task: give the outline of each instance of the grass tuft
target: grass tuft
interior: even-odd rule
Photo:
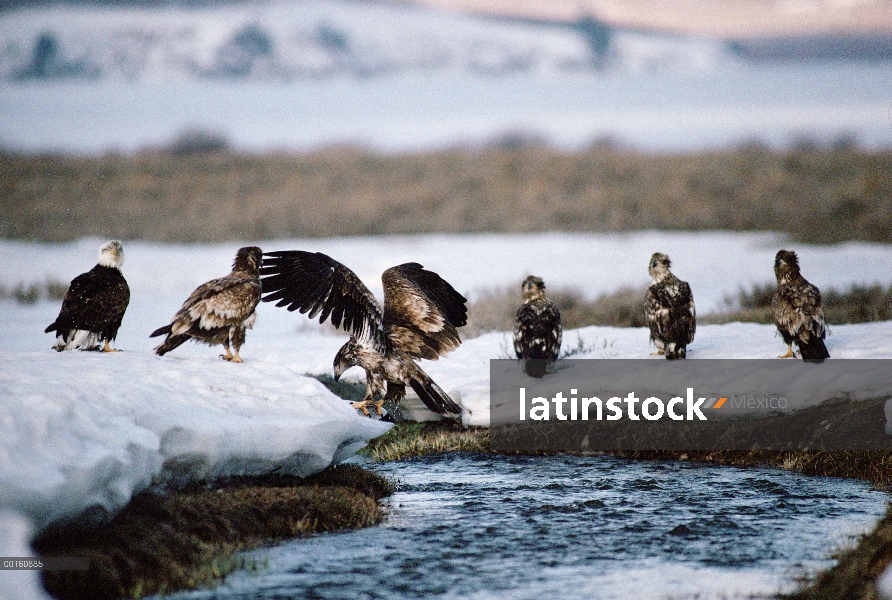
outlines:
[[[9,288],[0,283],[0,300],[9,298],[20,304],[28,305],[36,303],[42,299],[50,301],[62,301],[68,289],[68,284],[58,280],[52,280],[48,279],[44,282],[27,284],[20,282]]]
[[[390,461],[436,453],[461,451],[468,452],[490,452],[489,430],[485,428],[474,428],[466,429],[456,422],[446,420],[420,423],[412,422],[397,423],[390,431],[372,440],[360,453],[376,461]]]

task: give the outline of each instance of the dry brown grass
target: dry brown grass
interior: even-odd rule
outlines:
[[[888,241],[892,232],[892,152],[868,152],[849,147],[818,149],[808,147],[782,152],[755,146],[736,150],[688,155],[649,155],[602,146],[568,154],[538,144],[480,150],[451,150],[420,154],[381,155],[348,148],[328,149],[301,155],[244,155],[224,151],[195,154],[158,153],[92,158],[0,154],[0,238],[64,241],[88,236],[185,242],[398,233],[453,232],[609,231],[652,229],[699,230],[771,230],[787,232],[802,242],[829,242],[852,239]]]
[[[51,526],[39,535],[33,544],[36,551],[42,556],[81,556],[90,559],[90,571],[44,571],[44,586],[56,598],[92,600],[128,598],[208,585],[236,568],[250,568],[252,564],[233,556],[236,552],[312,533],[374,525],[384,517],[377,500],[392,493],[392,484],[383,478],[354,466],[338,466],[306,479],[281,476],[229,479],[215,489],[193,488],[167,495],[147,493],[137,496],[109,521],[96,523],[84,520]]]

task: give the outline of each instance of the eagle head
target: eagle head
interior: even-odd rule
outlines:
[[[657,252],[651,255],[648,271],[655,283],[663,280],[669,272],[671,262],[668,256],[663,253]]]
[[[544,298],[545,294],[545,285],[543,279],[539,277],[530,275],[522,283],[522,293],[524,302],[529,302]]]
[[[361,362],[359,356],[359,347],[355,338],[351,336],[350,340],[341,347],[334,358],[333,364],[335,381],[338,381],[341,375],[350,368],[354,366],[361,366]]]
[[[123,247],[121,242],[117,240],[111,240],[104,243],[100,248],[99,253],[98,264],[105,267],[119,268],[123,265],[124,259]]]
[[[774,267],[775,274],[778,282],[785,281],[789,281],[799,273],[798,256],[792,251],[783,249],[778,251],[775,258]]]
[[[259,247],[253,246],[240,248],[237,252],[233,267],[233,270],[246,271],[256,276],[259,276],[259,271],[262,261],[262,251]]]

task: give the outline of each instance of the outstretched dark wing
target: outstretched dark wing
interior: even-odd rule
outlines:
[[[459,346],[462,342],[456,329],[467,324],[467,300],[436,273],[425,270],[419,263],[407,263],[388,269],[382,276],[384,295],[384,327],[391,344],[398,349],[413,356],[434,360]]]
[[[352,270],[325,254],[302,251],[278,251],[265,253],[261,269],[263,301],[276,302],[276,306],[285,307],[290,311],[298,310],[310,318],[319,317],[319,322],[323,324],[330,315],[333,326],[343,329],[355,336],[370,340],[382,354],[386,346],[383,315],[379,304],[373,295]]]

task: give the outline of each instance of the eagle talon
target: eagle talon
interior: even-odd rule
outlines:
[[[789,345],[786,353],[777,357],[778,359],[795,358],[795,353],[792,349],[792,345]]]
[[[354,409],[361,410],[365,416],[371,416],[367,407],[370,402],[371,401],[366,400],[359,402],[351,402],[351,405]]]

